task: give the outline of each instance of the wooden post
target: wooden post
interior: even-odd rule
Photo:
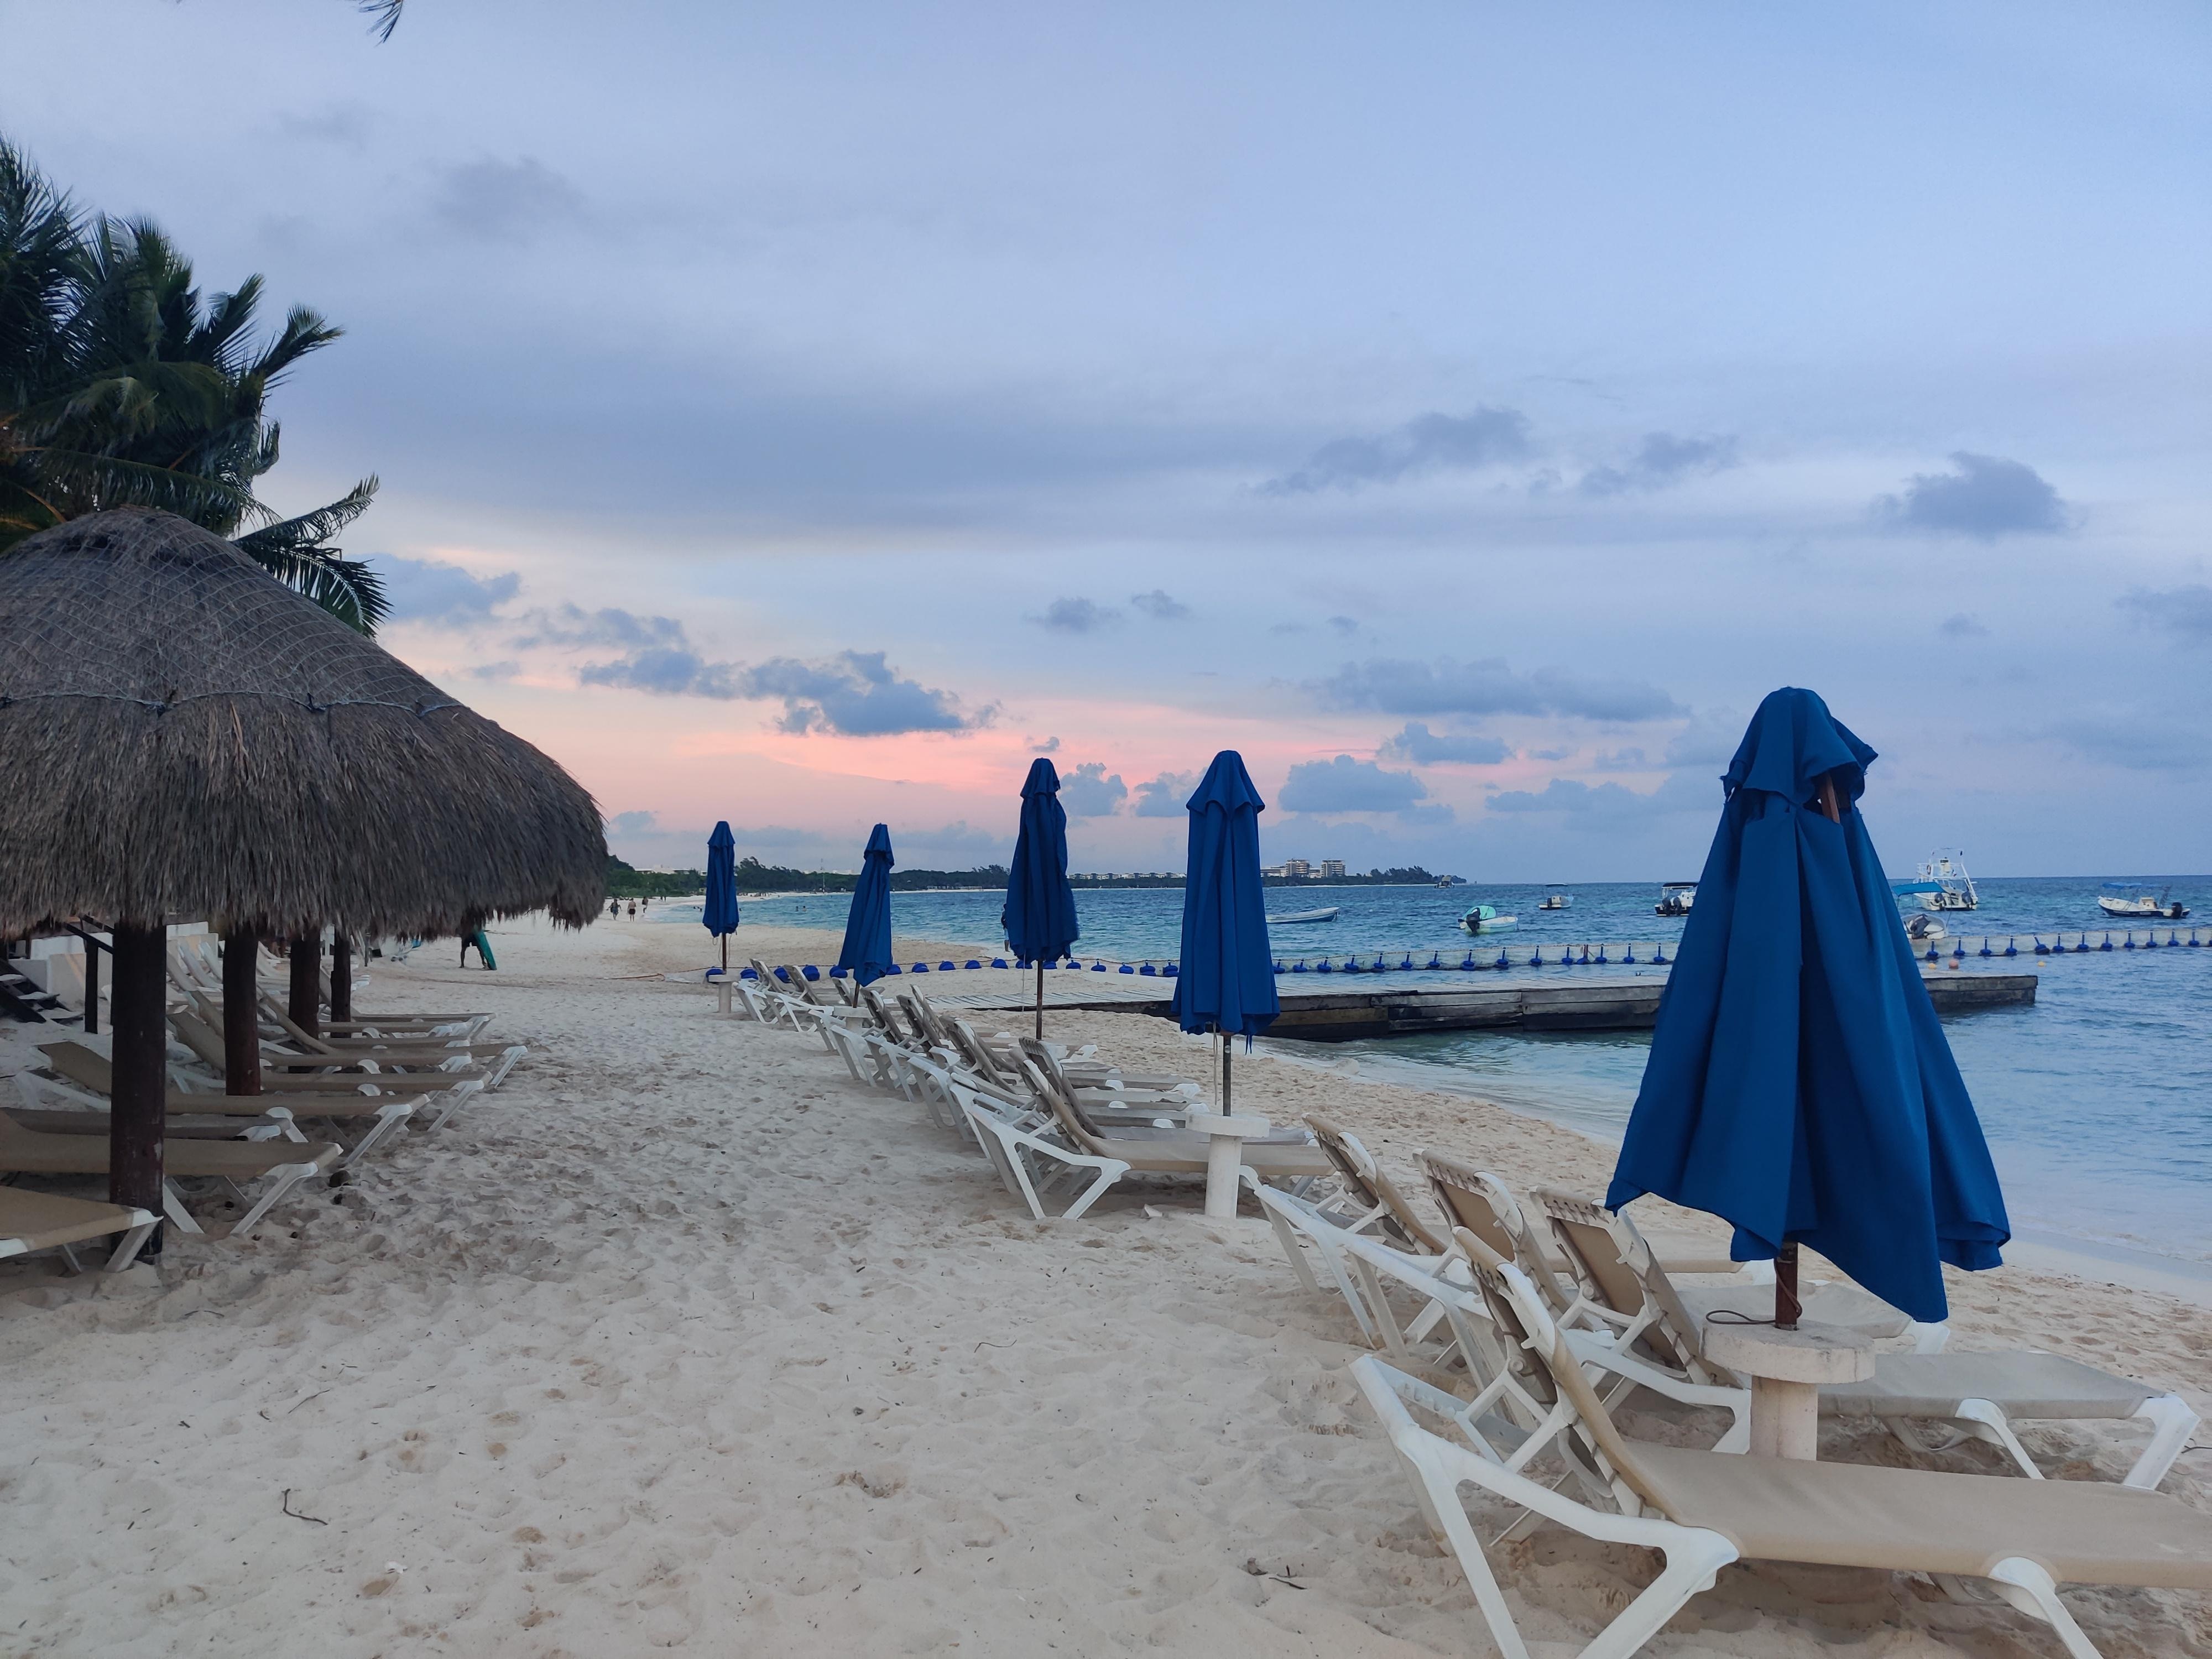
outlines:
[[[112,1063],[110,1125],[110,1201],[159,1214],[162,1212],[167,1054],[166,1012],[166,929],[158,923],[149,927],[130,927],[118,922],[112,927]],[[149,1256],[156,1254],[161,1233],[158,1226],[146,1247]]]
[[[334,932],[331,947],[330,971],[330,1017],[333,1022],[352,1019],[351,998],[351,948],[349,937],[340,932]]]
[[[239,927],[224,934],[222,945],[223,1030],[226,1094],[235,1096],[255,1096],[263,1093],[258,976],[258,939],[252,929]]]
[[[94,939],[88,937],[84,939],[86,963],[85,967],[86,996],[84,1016],[84,1030],[88,1035],[95,1035],[99,1032],[100,984],[100,946]]]
[[[293,1022],[311,1036],[320,1035],[320,941],[319,936],[295,937],[289,943],[289,1013]]]

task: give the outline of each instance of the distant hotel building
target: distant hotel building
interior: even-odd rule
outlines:
[[[1279,879],[1310,879],[1317,876],[1322,879],[1343,878],[1346,871],[1342,860],[1322,860],[1317,868],[1307,860],[1292,859],[1274,866],[1265,867],[1261,872],[1263,878]]]

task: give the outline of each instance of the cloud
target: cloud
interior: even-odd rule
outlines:
[[[1486,804],[1490,811],[1513,814],[1553,814],[1577,828],[1612,828],[1663,813],[1698,811],[1717,812],[1722,803],[1718,789],[1709,781],[1677,775],[1646,795],[1612,781],[1593,786],[1572,779],[1553,778],[1542,792],[1508,791],[1491,794]]]
[[[1546,762],[1559,762],[1571,758],[1576,751],[1572,748],[1560,747],[1550,749],[1528,750],[1527,758]]]
[[[1156,588],[1147,592],[1132,596],[1130,603],[1139,612],[1158,622],[1188,618],[1192,613],[1188,605],[1171,597],[1162,589]]]
[[[542,646],[635,647],[681,644],[685,639],[684,626],[675,619],[661,616],[642,616],[617,608],[606,608],[587,612],[570,603],[556,608],[534,611],[523,620],[534,631],[518,637],[512,642],[519,648],[530,649]]]
[[[1103,763],[1081,763],[1062,775],[1060,799],[1071,817],[1092,817],[1113,815],[1130,793],[1120,775],[1109,775]]]
[[[443,227],[469,236],[495,241],[524,242],[545,228],[579,222],[585,216],[586,199],[576,185],[532,156],[507,162],[487,158],[444,167],[431,212]]]
[[[1328,617],[1328,624],[1341,636],[1349,637],[1357,633],[1359,625],[1355,619],[1346,616],[1339,615]]]
[[[1121,621],[1120,611],[1100,606],[1086,598],[1065,597],[1054,600],[1041,617],[1033,617],[1028,619],[1048,629],[1078,634],[1087,634]]]
[[[1058,752],[1061,747],[1061,739],[1056,735],[1039,739],[1033,738],[1025,738],[1025,744],[1036,753],[1041,755],[1051,755]]]
[[[366,106],[348,102],[313,112],[280,112],[276,118],[278,131],[288,139],[333,143],[357,149],[363,147],[371,137],[376,118]]]
[[[583,665],[577,672],[580,684],[637,690],[660,696],[696,696],[727,701],[746,696],[735,677],[737,665],[707,660],[686,647],[650,647],[634,651],[616,660]]]
[[[1956,612],[1945,618],[1938,626],[1938,632],[1948,638],[1958,639],[1988,635],[1990,629],[1968,613]]]
[[[989,726],[997,718],[997,704],[987,704],[971,714],[963,713],[957,696],[902,677],[887,665],[885,652],[864,653],[847,650],[829,659],[810,662],[784,657],[736,672],[735,695],[750,698],[781,698],[787,712],[778,724],[785,732],[864,736],[970,730]]]
[[[1307,683],[1304,689],[1328,706],[1339,708],[1370,708],[1391,714],[1564,714],[1611,721],[1638,721],[1664,718],[1684,712],[1665,691],[1647,683],[1624,679],[1586,679],[1560,670],[1541,669],[1528,674],[1515,673],[1502,659],[1487,659],[1462,663],[1446,657],[1433,664],[1404,659],[1372,659],[1363,664],[1348,664],[1328,679]]]
[[[514,571],[481,579],[459,566],[438,561],[423,561],[387,555],[376,557],[372,568],[384,580],[392,604],[392,619],[450,628],[464,628],[489,620],[496,608],[514,599],[520,588],[520,576]]]
[[[1494,738],[1471,732],[1432,732],[1425,722],[1408,721],[1401,731],[1385,738],[1377,751],[1382,757],[1409,762],[1421,766],[1441,763],[1493,764],[1507,760],[1512,752],[1508,745]]]
[[[1200,775],[1194,772],[1165,773],[1135,786],[1135,816],[1141,817],[1175,817],[1185,815],[1186,802],[1197,786]]]
[[[1706,476],[1738,465],[1737,441],[1734,436],[1682,437],[1659,431],[1646,434],[1633,458],[1620,467],[1601,466],[1584,475],[1578,488],[1584,495],[1599,497],[1661,489],[1692,476]]]
[[[634,810],[616,814],[605,820],[606,829],[611,833],[621,835],[639,835],[654,831],[657,828],[657,814],[653,811]]]
[[[1530,450],[1528,421],[1520,411],[1485,406],[1461,417],[1432,411],[1381,436],[1338,439],[1318,448],[1301,469],[1262,483],[1261,493],[1279,496],[1313,494],[1330,488],[1353,490],[1364,485],[1389,483],[1429,471],[1471,470],[1524,457]]]
[[[1343,812],[1402,811],[1427,799],[1428,792],[1419,778],[1410,772],[1389,771],[1375,763],[1340,754],[1332,760],[1304,763],[1292,766],[1279,797],[1279,804],[1288,811],[1325,813]]]
[[[2084,709],[2044,727],[2033,735],[2070,749],[2085,760],[2138,771],[2170,772],[2197,769],[2212,762],[2212,746],[2197,714],[2105,707]]]
[[[1717,709],[1693,716],[1688,726],[1668,742],[1663,762],[1668,767],[1727,766],[1740,744],[1747,722],[1732,710]]]
[[[2005,534],[2057,534],[2073,528],[2073,514],[2053,487],[2030,467],[2020,462],[1961,451],[1950,455],[1955,472],[1914,475],[1901,495],[1878,498],[1872,507],[1877,521],[1894,531],[1965,534],[1989,540]]]
[[[481,681],[495,682],[512,679],[521,672],[521,665],[514,659],[501,659],[496,661],[474,665],[464,671],[470,678]]]
[[[1616,750],[1598,750],[1593,760],[1594,769],[1603,771],[1638,771],[1649,769],[1650,765],[1644,750],[1639,747],[1627,747]]]
[[[2165,591],[2136,588],[2115,602],[2122,610],[2132,612],[2138,625],[2152,627],[2197,642],[2212,642],[2212,586],[2196,583]]]
[[[1285,622],[1272,625],[1268,630],[1271,635],[1301,635],[1310,630],[1304,623]]]

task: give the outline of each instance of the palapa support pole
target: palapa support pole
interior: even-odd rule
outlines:
[[[289,945],[289,973],[288,1012],[291,1020],[311,1036],[319,1036],[321,1029],[319,972],[321,948],[319,936],[295,937]]]
[[[352,1018],[351,1000],[351,969],[352,955],[350,938],[342,933],[334,933],[331,950],[330,981],[331,990],[329,1012],[332,1021],[349,1021]]]
[[[84,938],[86,994],[84,1012],[84,1030],[88,1035],[97,1035],[100,1030],[100,950],[96,939],[88,935]]]
[[[224,934],[222,944],[222,1017],[225,1066],[225,1093],[234,1096],[258,1096],[263,1091],[257,969],[258,942],[253,929],[239,927]]]
[[[139,928],[118,923],[112,927],[112,1073],[109,1201],[162,1214],[167,1053],[166,1018],[167,932],[161,924]],[[144,1254],[158,1255],[162,1231],[156,1226]]]

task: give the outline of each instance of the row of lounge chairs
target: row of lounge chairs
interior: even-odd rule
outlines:
[[[860,1082],[893,1090],[922,1104],[943,1127],[966,1132],[1012,1194],[1021,1199],[1036,1218],[1078,1218],[1127,1176],[1204,1180],[1212,1139],[1185,1127],[1190,1112],[1205,1109],[1200,1084],[1184,1078],[1125,1071],[1097,1058],[1091,1048],[1071,1054],[1058,1045],[1002,1033],[987,1039],[910,988],[887,1000],[878,987],[809,981],[795,968],[777,969],[755,960],[755,980],[733,987],[746,1012],[760,1021],[818,1036]],[[1290,1127],[1240,1143],[1245,1178],[1295,1191],[1330,1176],[1334,1165],[1306,1130]]]
[[[1805,1316],[1891,1342],[1869,1381],[1822,1388],[1822,1415],[1880,1420],[1923,1468],[1794,1460],[1749,1455],[1749,1382],[1705,1354],[1702,1334],[1715,1313],[1755,1318],[1771,1310],[1771,1266],[1737,1263],[1707,1240],[1644,1237],[1630,1219],[1572,1194],[1538,1189],[1524,1202],[1503,1178],[1434,1151],[1416,1155],[1437,1212],[1423,1214],[1349,1131],[1321,1116],[1245,1146],[1243,1175],[1305,1290],[1340,1295],[1364,1346],[1351,1372],[1383,1427],[1426,1522],[1465,1571],[1491,1638],[1507,1659],[1529,1652],[1488,1553],[1548,1524],[1660,1553],[1665,1569],[1582,1649],[1585,1659],[1627,1659],[1730,1562],[1748,1559],[1917,1573],[1959,1601],[2007,1605],[2049,1626],[2075,1659],[2098,1653],[2057,1593],[2062,1583],[2212,1589],[2212,1519],[2156,1491],[2199,1423],[2180,1398],[2053,1354],[1949,1352],[1946,1327],[1925,1327],[1850,1284],[1808,1284]],[[899,1091],[949,1127],[962,1126],[1039,1220],[1056,1190],[1073,1192],[1061,1218],[1077,1218],[1129,1174],[1203,1175],[1206,1139],[1182,1127],[1200,1091],[1188,1080],[1123,1074],[1095,1056],[1003,1033],[987,1041],[910,990],[889,1003],[872,988],[826,988],[757,962],[743,1000],[754,1018],[817,1036],[860,1081]],[[2149,1437],[2119,1482],[2048,1479],[2018,1435],[2023,1421],[2127,1421],[2144,1424]],[[1723,1425],[1706,1450],[1635,1439],[1613,1414],[1639,1390]],[[2013,1476],[1925,1466],[1971,1439],[1995,1445]],[[1486,1547],[1477,1519],[1501,1525]]]
[[[528,1050],[520,1044],[477,1042],[491,1016],[482,1012],[368,1014],[325,1023],[321,1034],[304,1030],[264,987],[258,995],[262,1093],[227,1094],[220,965],[211,941],[186,937],[172,942],[163,1215],[182,1232],[202,1233],[185,1186],[207,1184],[240,1208],[230,1233],[248,1232],[301,1182],[321,1176],[340,1181],[410,1122],[437,1129],[468,1101],[500,1086]],[[0,1179],[104,1176],[108,1170],[112,1064],[103,1039],[79,1035],[36,1044],[40,1065],[16,1076],[20,1105],[0,1111]],[[0,1186],[0,1258],[56,1248],[76,1267],[74,1246],[96,1237],[121,1237],[107,1268],[129,1265],[156,1219],[146,1212],[10,1186]]]
[[[1808,1462],[1748,1455],[1749,1382],[1705,1354],[1702,1334],[1716,1312],[1756,1318],[1771,1310],[1771,1291],[1695,1242],[1646,1239],[1631,1219],[1573,1194],[1538,1189],[1525,1205],[1501,1177],[1433,1151],[1415,1154],[1444,1226],[1420,1214],[1349,1133],[1320,1118],[1308,1120],[1340,1166],[1336,1190],[1322,1198],[1255,1188],[1302,1285],[1341,1295],[1370,1352],[1352,1370],[1414,1486],[1420,1514],[1464,1570],[1494,1642],[1511,1659],[1528,1650],[1462,1493],[1471,1486],[1506,1513],[1492,1549],[1552,1522],[1595,1539],[1659,1550],[1666,1570],[1583,1650],[1608,1659],[1632,1655],[1727,1563],[1747,1558],[1921,1573],[1956,1600],[2003,1602],[2051,1626],[2075,1659],[2097,1654],[2057,1592],[2061,1583],[2212,1589],[2212,1519],[2154,1491],[2197,1428],[2198,1416],[2179,1397],[2053,1354],[1948,1352],[1943,1328],[1920,1328],[1854,1285],[1819,1285],[1807,1294],[1807,1316],[1913,1345],[1881,1354],[1872,1379],[1820,1389],[1822,1415],[1880,1420],[1921,1464],[1972,1438],[1994,1444],[2020,1480],[1948,1468]],[[2147,1425],[2149,1437],[2119,1483],[2049,1480],[2018,1437],[2017,1422],[2130,1420]],[[1633,1439],[1613,1414],[1637,1390],[1713,1414],[1728,1426],[1703,1450]]]

